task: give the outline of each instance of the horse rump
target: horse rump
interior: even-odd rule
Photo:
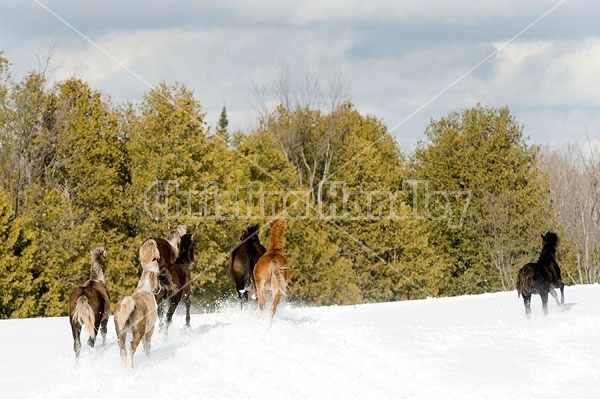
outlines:
[[[130,324],[129,319],[131,315],[135,309],[135,302],[131,296],[127,296],[120,300],[117,304],[115,309],[114,318],[115,328],[118,337],[125,335]]]
[[[518,273],[516,286],[518,297],[523,296],[530,296],[534,291],[533,282],[535,274],[535,264],[531,263],[528,263],[520,269]]]

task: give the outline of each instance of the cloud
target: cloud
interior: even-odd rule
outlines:
[[[227,106],[231,129],[246,128],[254,112],[252,89],[254,83],[276,85],[280,67],[287,64],[296,80],[301,81],[308,70],[321,74],[324,86],[332,74],[339,73],[348,80],[352,99],[360,111],[378,116],[391,127],[404,119],[555,4],[559,0],[509,1],[504,2],[455,0],[451,2],[394,0],[370,2],[349,0],[259,1],[226,0],[217,3],[176,1],[91,1],[80,4],[65,0],[40,0],[46,5],[151,84],[180,82],[192,89],[208,114],[209,123],[215,124],[223,105]],[[480,102],[492,106],[510,105],[526,125],[535,127],[534,132],[550,131],[547,120],[573,134],[582,135],[583,130],[567,130],[590,116],[600,101],[600,87],[594,81],[600,74],[600,41],[594,16],[600,11],[600,5],[590,1],[571,0],[566,2],[495,56],[463,79],[395,131],[400,141],[413,142],[419,138],[429,120]],[[0,36],[7,56],[14,64],[13,72],[29,68],[36,52],[55,42],[56,79],[61,80],[75,74],[118,101],[129,99],[138,102],[148,87],[61,23],[36,3],[4,0],[0,4]]]

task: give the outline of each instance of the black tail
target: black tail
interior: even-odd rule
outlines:
[[[522,267],[519,271],[517,278],[516,288],[519,296],[528,296],[532,294],[534,290],[533,285],[533,279],[535,274],[535,270],[533,266],[536,264],[529,263]]]
[[[247,247],[246,253],[248,265],[250,269],[250,276],[244,287],[245,290],[255,292],[255,286],[254,279],[253,275],[254,267],[264,252],[260,253],[253,245]],[[257,226],[259,225],[254,225]]]

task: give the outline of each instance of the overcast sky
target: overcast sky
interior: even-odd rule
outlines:
[[[227,108],[231,129],[251,130],[256,119],[256,87],[263,87],[267,101],[283,69],[288,69],[292,81],[301,84],[307,75],[319,77],[324,93],[332,80],[341,78],[347,85],[347,95],[362,113],[375,115],[385,122],[406,152],[421,138],[428,121],[479,103],[496,107],[508,105],[533,143],[560,143],[568,139],[581,141],[600,140],[600,2],[593,0],[484,0],[366,1],[348,0],[256,1],[102,0],[71,1],[61,0],[0,0],[0,51],[12,62],[11,73],[17,79],[38,66],[36,55],[45,54],[53,46],[52,78],[59,81],[75,74],[118,102],[125,100],[140,101],[144,93],[160,81],[183,83],[193,91],[203,107],[210,125],[215,123],[224,104]]]

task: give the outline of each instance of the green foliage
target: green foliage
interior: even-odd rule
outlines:
[[[236,297],[228,272],[230,253],[247,225],[262,223],[261,241],[268,244],[268,220],[281,214],[289,219],[284,248],[293,273],[288,295],[292,301],[318,305],[349,304],[512,289],[516,269],[539,252],[539,234],[555,225],[548,199],[548,181],[538,168],[538,150],[525,144],[522,128],[506,108],[496,109],[479,106],[431,122],[425,131],[427,141],[420,144],[411,160],[406,159],[379,118],[363,115],[350,103],[344,103],[327,112],[301,105],[289,109],[281,105],[259,122],[259,127],[247,134],[237,132],[230,138],[225,106],[214,135],[207,129],[201,104],[184,85],[162,83],[146,93],[142,102],[116,105],[81,79],[73,78],[49,86],[43,74],[32,72],[16,83],[10,79],[7,60],[0,53],[0,318],[66,315],[68,292],[89,278],[90,250],[101,245],[107,249],[107,283],[113,303],[133,290],[139,278],[138,248],[147,237],[166,237],[170,225],[185,224],[196,239],[196,260],[192,268],[192,301],[198,307],[210,310],[219,299]],[[459,192],[470,192],[470,202],[453,201]]]
[[[539,234],[553,227],[553,219],[548,204],[548,186],[544,176],[538,169],[537,148],[527,146],[523,137],[523,128],[516,121],[507,108],[493,109],[479,105],[430,123],[426,130],[427,142],[421,143],[415,153],[414,178],[427,182],[427,191],[448,193],[451,201],[457,192],[470,192],[470,201],[463,221],[452,227],[449,218],[428,222],[432,242],[444,256],[443,278],[436,283],[440,294],[450,295],[468,292],[484,292],[502,289],[513,289],[517,269],[539,251]],[[434,216],[443,215],[451,209],[454,215],[461,215],[460,206],[450,204],[450,208],[445,208],[443,197],[437,196],[430,202],[428,211]]]

